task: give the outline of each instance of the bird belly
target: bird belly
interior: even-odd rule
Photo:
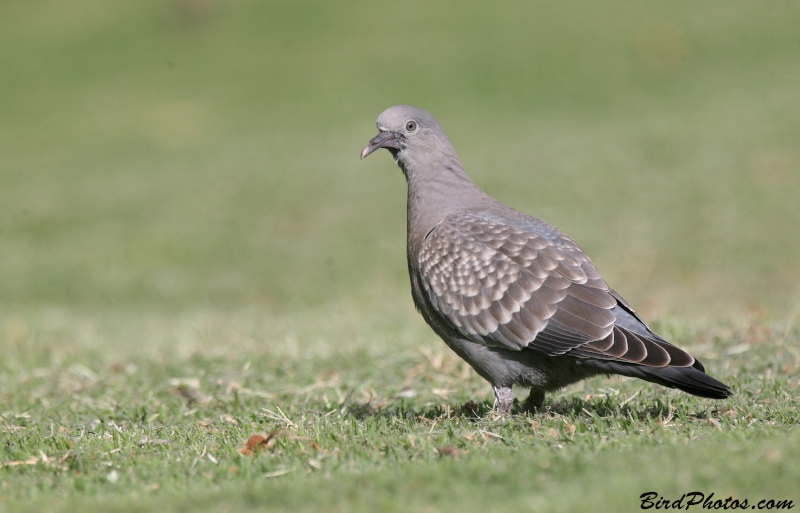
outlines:
[[[449,347],[474,368],[478,374],[495,386],[518,386],[537,389],[548,392],[554,391],[576,382],[602,373],[602,372],[582,364],[580,360],[567,356],[551,356],[532,349],[517,351],[483,345],[464,338],[443,338]]]

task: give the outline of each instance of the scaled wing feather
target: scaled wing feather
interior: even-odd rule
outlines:
[[[580,358],[594,358],[654,366],[676,365],[687,366],[695,363],[691,356],[652,333],[616,292],[610,290],[588,258],[572,240],[546,224],[534,219],[521,226],[475,214],[464,213],[446,217],[425,238],[418,256],[421,281],[432,306],[449,325],[470,340],[487,345],[516,350],[531,348],[551,355],[568,354]],[[618,321],[618,314],[623,314],[622,325]]]

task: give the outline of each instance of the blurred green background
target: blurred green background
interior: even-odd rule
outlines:
[[[337,2],[218,0],[103,1],[5,0],[0,3],[0,307],[7,312],[59,305],[79,310],[143,306],[169,310],[254,307],[278,313],[345,301],[367,314],[379,301],[410,310],[405,259],[405,183],[386,152],[359,162],[358,152],[375,133],[374,120],[385,107],[404,102],[433,111],[448,132],[472,179],[497,198],[560,227],[580,243],[610,283],[651,318],[671,311],[682,315],[735,314],[758,305],[793,310],[800,289],[800,3],[796,1],[627,2]]]
[[[798,439],[784,436],[797,427],[798,314],[800,301],[800,1],[713,1],[351,2],[227,0],[0,0],[0,431],[0,511],[187,510],[184,498],[209,511],[261,510],[264,503],[289,511],[403,510],[431,499],[441,510],[486,511],[505,499],[509,510],[588,510],[600,503],[631,509],[647,486],[675,498],[693,489],[755,499],[796,497]],[[609,282],[667,337],[703,360],[712,375],[732,385],[737,396],[716,404],[633,380],[597,378],[548,396],[546,414],[492,417],[491,388],[442,344],[412,309],[405,259],[405,182],[386,151],[358,160],[381,111],[400,102],[427,108],[442,122],[472,178],[492,196],[563,229],[583,247]],[[236,452],[253,431],[293,433],[265,455],[246,459]],[[451,417],[467,401],[478,401],[483,418]],[[462,461],[451,462],[436,449],[452,444],[464,450]],[[264,417],[266,407],[294,420]],[[492,430],[491,440],[473,430]]]

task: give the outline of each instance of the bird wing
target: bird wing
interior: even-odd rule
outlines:
[[[554,228],[532,217],[522,224],[471,213],[461,213],[444,218],[425,238],[418,256],[419,271],[423,287],[432,306],[449,325],[470,340],[487,345],[516,350],[530,348],[552,355],[568,354],[581,358],[591,358],[655,366],[688,366],[695,362],[691,356],[652,333],[621,298],[605,282],[589,259],[572,240]]]

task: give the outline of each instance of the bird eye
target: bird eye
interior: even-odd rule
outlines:
[[[406,127],[405,127],[408,132],[413,132],[417,127],[417,123],[413,120],[411,120],[407,122]]]

